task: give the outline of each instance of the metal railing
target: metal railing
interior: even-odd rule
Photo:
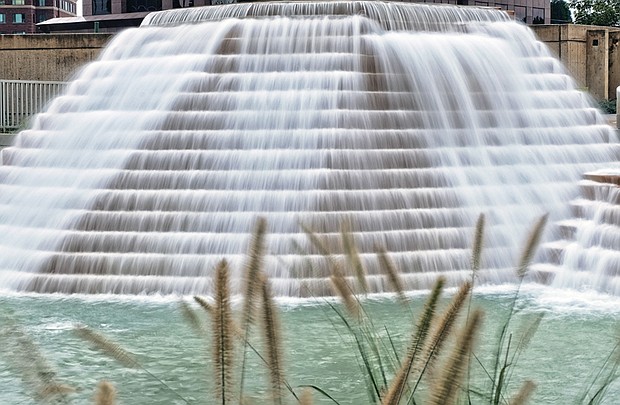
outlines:
[[[30,117],[42,110],[51,99],[60,93],[65,85],[65,82],[45,81],[3,80],[0,80],[0,131],[5,133],[14,131],[23,126]]]

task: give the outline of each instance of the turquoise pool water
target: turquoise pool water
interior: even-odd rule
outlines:
[[[5,328],[14,320],[36,343],[58,375],[59,380],[76,388],[76,392],[69,396],[73,403],[90,403],[98,380],[107,379],[117,386],[120,404],[137,404],[213,403],[208,339],[198,335],[181,314],[178,297],[57,296],[4,294],[0,299],[0,306]],[[544,317],[528,348],[520,357],[511,380],[515,389],[526,379],[533,379],[538,385],[532,404],[569,404],[578,398],[619,339],[620,327],[620,298],[592,293],[550,289],[538,286],[524,286],[517,302],[518,311],[511,324],[515,339],[539,313]],[[306,384],[319,386],[343,404],[363,404],[368,402],[363,375],[360,371],[353,343],[332,309],[324,300],[280,301],[286,359],[287,379],[293,387]],[[405,309],[388,296],[369,297],[364,304],[379,335],[385,338],[388,330],[396,348],[401,349],[409,337],[413,323],[411,314],[419,314],[425,299],[425,292],[410,295],[411,309]],[[485,317],[475,354],[487,365],[493,356],[497,333],[506,318],[514,290],[513,286],[477,289],[474,294],[473,305],[484,310]],[[4,338],[0,361],[0,404],[35,404],[32,391],[15,365],[16,349]],[[124,368],[77,337],[73,330],[80,324],[85,324],[100,331],[136,355],[145,370]],[[264,402],[266,384],[264,369],[255,355],[249,355],[246,394],[257,403]],[[607,393],[607,404],[620,403],[620,384],[614,383]],[[487,380],[475,364],[472,386],[484,387]],[[257,338],[254,342],[259,349],[262,345]],[[474,397],[475,403],[486,403]]]

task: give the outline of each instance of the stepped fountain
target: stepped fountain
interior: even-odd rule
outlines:
[[[472,228],[479,214],[486,213],[488,225],[480,283],[512,282],[519,249],[532,223],[546,212],[552,217],[545,241],[562,238],[562,222],[573,218],[583,173],[618,166],[620,147],[617,136],[559,63],[529,30],[498,9],[337,0],[333,2],[240,4],[150,13],[141,27],[118,34],[97,61],[81,69],[62,96],[55,99],[4,153],[0,176],[0,287],[21,291],[73,293],[162,294],[209,294],[211,273],[219,259],[228,258],[240,283],[244,253],[256,219],[264,216],[268,224],[267,267],[278,296],[329,295],[326,260],[308,240],[300,224],[312,229],[341,257],[340,224],[348,223],[368,272],[372,291],[385,292],[385,281],[375,255],[376,246],[384,246],[401,269],[407,288],[426,288],[441,273],[454,285],[468,278]],[[562,259],[553,248],[541,249],[532,278],[549,281],[559,273],[589,278],[590,271],[562,273]],[[618,295],[618,244],[606,248],[599,288]]]

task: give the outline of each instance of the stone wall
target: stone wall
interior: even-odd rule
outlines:
[[[66,81],[83,65],[97,58],[101,50],[107,43],[112,36],[108,34],[56,34],[52,35],[0,35],[0,79],[9,80]]]
[[[620,39],[620,28],[574,25],[538,25],[531,27],[541,41],[545,42],[553,52],[565,65],[580,87],[587,89],[597,100],[608,100],[616,98],[616,89],[620,84],[620,51],[618,47]]]

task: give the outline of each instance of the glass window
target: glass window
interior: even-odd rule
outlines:
[[[41,8],[42,7],[46,5],[46,0],[38,0],[38,4]]]
[[[111,14],[111,0],[93,0],[92,3],[92,11],[93,15]]]
[[[2,13],[0,13],[0,24],[2,24],[6,23],[6,15]]]
[[[17,24],[20,23],[25,23],[26,21],[26,15],[22,13],[15,13],[13,17],[13,22]]]
[[[526,11],[526,7],[524,6],[516,6],[514,7],[515,13],[515,18],[517,21],[521,21],[525,23],[526,21],[527,16]]]
[[[13,0],[12,3],[14,5],[23,5],[25,4],[25,0]]]
[[[544,24],[545,16],[545,10],[542,8],[533,8],[532,19],[533,17],[532,23],[535,24]]]
[[[39,22],[39,23],[47,20],[47,17],[45,13],[38,13],[37,16],[37,22]]]
[[[173,0],[173,8],[182,8],[193,7],[193,0]]]

